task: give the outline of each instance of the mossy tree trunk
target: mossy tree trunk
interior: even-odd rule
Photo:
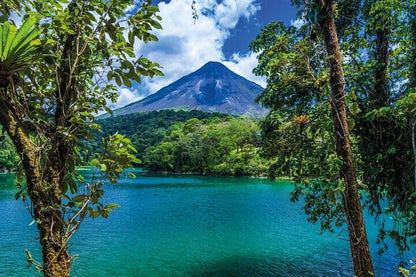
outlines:
[[[375,276],[374,274],[365,227],[359,193],[357,187],[357,181],[350,138],[348,123],[347,110],[345,98],[345,82],[341,54],[336,27],[334,21],[334,4],[333,0],[316,0],[320,10],[319,21],[320,26],[324,35],[324,42],[326,47],[330,73],[331,98],[332,114],[335,134],[337,155],[342,158],[343,162],[340,173],[345,183],[345,190],[343,194],[345,211],[349,234],[351,252],[355,275],[359,277]]]
[[[70,276],[71,259],[67,250],[66,241],[63,232],[65,225],[65,223],[62,218],[60,210],[54,207],[62,201],[57,195],[56,191],[54,192],[55,185],[51,183],[51,189],[45,189],[41,195],[43,196],[37,201],[40,202],[45,201],[41,205],[48,208],[42,211],[37,211],[36,215],[39,219],[38,225],[38,229],[40,233],[43,261],[43,270],[45,276]]]
[[[71,264],[71,259],[66,247],[67,236],[65,236],[65,229],[67,225],[61,211],[61,196],[67,191],[61,191],[68,171],[68,166],[72,161],[73,145],[62,131],[68,127],[71,116],[69,109],[74,93],[72,85],[71,69],[71,58],[75,37],[68,34],[63,49],[63,54],[58,72],[59,85],[56,94],[57,103],[55,113],[55,121],[50,130],[44,130],[37,132],[33,131],[34,126],[27,119],[19,104],[15,99],[18,93],[11,77],[0,89],[0,122],[10,137],[21,159],[26,178],[27,190],[32,205],[31,214],[37,224],[42,250],[43,264],[42,269],[45,276],[69,276]],[[44,135],[43,139],[48,141],[50,148],[41,148],[34,143],[35,136]],[[40,153],[45,150],[48,153]]]
[[[27,187],[27,191],[30,197],[33,209],[32,215],[36,221],[40,237],[40,243],[42,248],[43,264],[43,272],[45,276],[69,276],[71,261],[70,257],[67,251],[66,244],[63,234],[65,224],[58,206],[61,204],[61,194],[59,187],[60,180],[58,175],[54,178],[48,177],[48,173],[41,169],[40,161],[41,163],[39,151],[33,143],[27,130],[29,126],[25,126],[25,122],[22,117],[17,111],[16,106],[12,105],[13,101],[4,101],[7,96],[3,93],[0,98],[0,122],[12,140],[21,159],[25,172]],[[51,172],[55,172],[51,167]],[[54,174],[49,174],[50,177]]]

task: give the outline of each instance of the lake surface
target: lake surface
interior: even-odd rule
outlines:
[[[140,176],[136,179],[123,179],[116,185],[106,185],[105,203],[116,202],[122,207],[114,210],[108,219],[87,219],[71,242],[70,253],[79,257],[74,263],[72,276],[353,276],[347,233],[336,234],[326,233],[320,236],[318,227],[308,223],[301,209],[301,203],[293,203],[289,201],[290,184],[286,181],[271,181],[259,179],[186,176]],[[26,269],[25,248],[29,249],[36,259],[41,259],[35,224],[30,225],[32,220],[22,202],[14,200],[15,189],[12,175],[0,175],[0,276],[36,276],[34,268]],[[371,220],[367,227],[372,245],[373,257],[377,276],[397,276],[397,267],[400,260],[392,247],[382,257],[375,254],[376,227]],[[411,254],[407,253],[405,258],[410,260]]]

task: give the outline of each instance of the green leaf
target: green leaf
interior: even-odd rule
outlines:
[[[91,159],[90,166],[96,167],[94,166],[97,166],[99,164],[99,160],[97,159],[93,159],[92,161]]]
[[[3,58],[3,38],[4,28],[2,24],[0,24],[0,61],[4,60],[3,59],[2,56]]]
[[[120,205],[119,204],[112,203],[108,204],[103,208],[109,211],[119,208],[120,208]]]
[[[111,115],[113,115],[113,110],[110,108],[106,106],[104,106],[105,111]]]
[[[122,77],[124,85],[130,88],[132,87],[132,84],[130,80],[127,76],[123,75],[122,76]]]
[[[28,17],[23,23],[21,27],[19,28],[13,41],[11,45],[12,52],[10,54],[16,53],[20,48],[25,47],[29,44],[33,45],[34,41],[32,40],[35,38],[39,35],[40,32],[34,28],[34,24],[36,23],[37,19],[34,17]]]
[[[120,86],[122,85],[121,79],[119,75],[115,75],[115,80],[117,85]]]
[[[78,195],[72,198],[72,201],[77,202],[82,202],[86,200],[87,196],[88,195],[80,194],[82,195]]]
[[[0,61],[3,61],[7,59],[10,48],[17,32],[17,28],[13,25],[12,26],[9,22],[5,22],[3,25],[3,50],[0,57]]]
[[[77,185],[74,179],[72,178],[71,177],[68,181],[68,183],[71,193],[76,193],[78,189]]]
[[[131,172],[128,172],[129,177],[133,179],[137,178],[136,177],[136,175]]]

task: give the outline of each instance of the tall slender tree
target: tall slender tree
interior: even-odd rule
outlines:
[[[343,193],[345,210],[349,234],[352,259],[356,276],[374,276],[374,272],[369,247],[363,216],[363,213],[357,186],[357,180],[351,143],[347,112],[344,71],[343,71],[341,50],[339,44],[337,31],[334,19],[334,0],[316,0],[319,10],[318,20],[323,36],[328,58],[329,70],[329,78],[331,89],[331,95],[330,99],[332,110],[332,117],[334,125],[337,155],[343,160],[340,173],[345,183],[345,189]]]
[[[259,65],[255,70],[256,74],[267,76],[267,87],[259,97],[259,101],[273,110],[263,122],[263,131],[267,140],[265,144],[271,146],[267,151],[279,157],[272,171],[278,170],[277,174],[294,175],[295,187],[291,199],[296,200],[303,194],[305,203],[304,208],[311,222],[320,222],[322,229],[334,231],[333,225],[340,226],[343,222],[347,223],[354,270],[357,276],[373,276],[373,269],[357,184],[357,179],[349,126],[353,122],[349,120],[348,107],[353,114],[356,110],[349,99],[355,94],[347,95],[340,45],[335,20],[334,1],[293,1],[303,7],[301,16],[306,23],[300,27],[285,27],[280,23],[272,23],[266,27],[252,44],[253,51],[258,52]],[[348,15],[342,14],[337,18],[341,24],[344,36],[348,35],[349,25],[357,14],[357,9],[348,9]],[[350,0],[352,7],[357,7],[357,3]],[[292,128],[286,128],[287,123]]]

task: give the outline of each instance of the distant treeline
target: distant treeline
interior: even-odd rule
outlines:
[[[141,166],[151,171],[178,172],[184,173],[189,172],[203,174],[232,175],[264,175],[267,167],[266,161],[259,157],[259,129],[254,119],[236,118],[229,115],[218,113],[209,113],[195,110],[185,111],[162,110],[142,113],[137,113],[98,120],[98,123],[102,126],[102,130],[87,146],[89,153],[93,153],[95,149],[100,149],[101,138],[116,132],[122,133],[130,138],[138,151],[137,156],[142,162]]]
[[[155,111],[136,113],[125,115],[105,118],[97,121],[102,127],[102,132],[96,133],[94,139],[88,142],[89,153],[93,153],[97,149],[101,149],[101,138],[113,134],[117,132],[127,136],[132,142],[134,146],[138,151],[137,156],[140,160],[144,160],[145,155],[149,152],[149,148],[157,146],[164,138],[167,130],[170,126],[178,122],[184,122],[192,118],[196,118],[200,120],[213,117],[220,118],[225,118],[230,116],[228,115],[217,113],[210,113],[202,112],[197,110],[187,111],[162,110],[160,111]]]
[[[14,148],[10,139],[5,133],[4,134],[1,125],[0,127],[0,174],[1,172],[10,171],[16,169],[19,159],[17,153]]]
[[[255,120],[247,118],[234,118],[230,117],[222,118],[214,117],[201,120],[194,118],[184,122],[179,122],[170,127],[167,131],[162,141],[155,147],[151,147],[145,156],[144,164],[146,168],[152,171],[185,172],[190,172],[202,174],[245,176],[260,176],[266,174],[268,166],[268,161],[260,157],[260,141],[259,128]]]
[[[81,158],[80,163],[87,164],[97,150],[102,149],[102,138],[117,132],[130,138],[137,151],[137,157],[143,162],[138,165],[154,172],[168,172],[191,173],[218,175],[255,176],[265,175],[269,164],[267,160],[261,158],[259,153],[260,145],[260,132],[256,119],[238,118],[219,113],[209,113],[195,110],[185,111],[162,110],[157,111],[138,113],[102,119],[97,121],[102,127],[101,132],[95,132],[92,140],[83,142],[80,148]],[[19,158],[7,135],[1,135],[0,150],[0,171],[16,169]]]

